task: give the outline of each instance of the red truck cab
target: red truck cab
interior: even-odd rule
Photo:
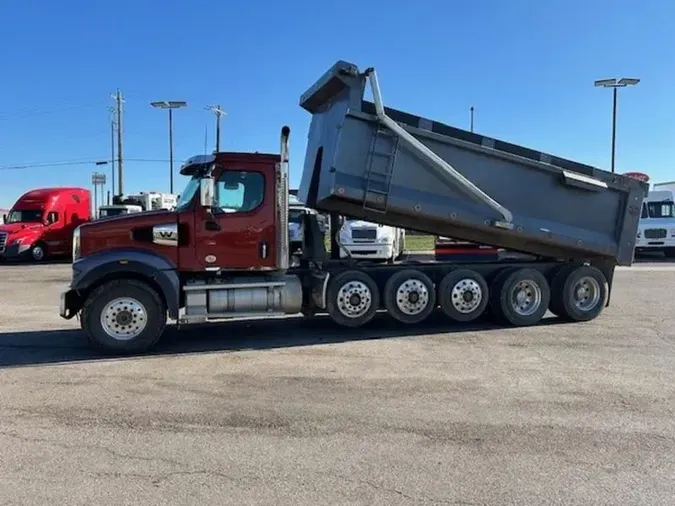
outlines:
[[[32,190],[22,195],[12,207],[0,226],[0,259],[27,259],[35,261],[41,261],[47,258],[70,255],[72,248],[72,238],[75,228],[91,219],[91,203],[89,190],[75,187],[65,187],[61,188],[44,188]]]

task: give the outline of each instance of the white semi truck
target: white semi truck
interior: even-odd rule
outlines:
[[[178,196],[174,194],[157,192],[139,192],[141,193],[113,197],[113,204],[105,205],[99,207],[98,218],[105,218],[115,216],[137,213],[145,211],[158,210],[164,209],[169,210],[175,208]]]
[[[405,242],[405,229],[380,224],[364,220],[346,219],[341,227],[339,236],[340,250],[340,258],[368,259],[392,262],[400,258],[404,252]]]
[[[635,252],[637,254],[647,252],[663,252],[666,257],[675,259],[675,182],[655,184],[643,201],[641,215],[638,227]]]

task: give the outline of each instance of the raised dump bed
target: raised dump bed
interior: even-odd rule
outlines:
[[[383,106],[376,74],[372,68],[362,72],[353,64],[340,60],[301,97],[300,105],[313,115],[309,132],[304,169],[298,197],[316,209],[381,223],[552,258],[613,260],[618,265],[631,265],[642,200],[647,195],[648,185],[635,179],[459,129]],[[373,102],[364,101],[367,80],[373,93]]]

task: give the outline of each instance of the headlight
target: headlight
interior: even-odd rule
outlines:
[[[79,259],[81,253],[80,244],[80,228],[79,226],[73,231],[72,250],[72,258],[73,262]]]

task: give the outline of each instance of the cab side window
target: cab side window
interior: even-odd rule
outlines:
[[[56,212],[49,212],[47,216],[47,223],[50,225],[54,223],[58,222],[58,213]]]
[[[224,213],[245,213],[253,211],[263,203],[265,195],[265,178],[260,172],[240,171],[233,170],[231,171],[224,171],[216,183],[215,193],[217,209]]]

